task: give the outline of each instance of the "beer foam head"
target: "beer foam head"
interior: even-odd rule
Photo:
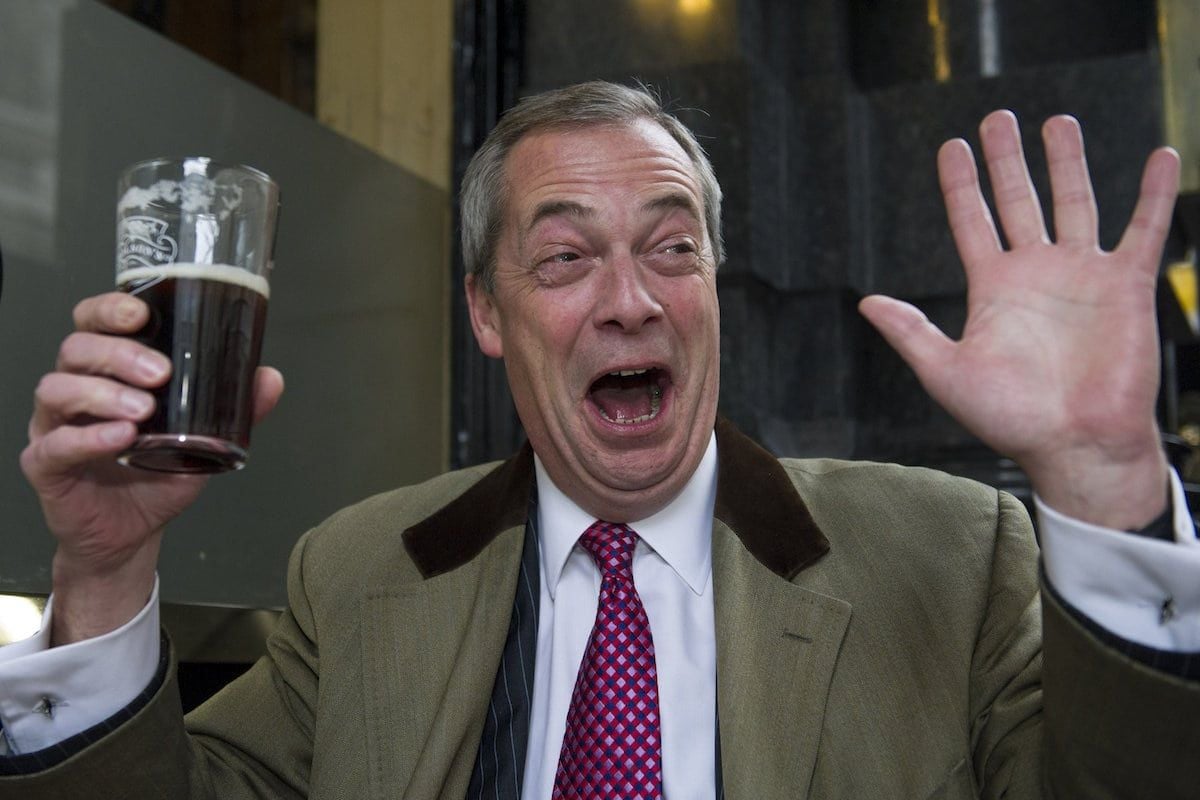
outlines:
[[[239,286],[252,290],[269,299],[270,293],[269,284],[266,278],[235,266],[220,264],[175,263],[158,266],[127,269],[118,273],[117,284],[119,288],[131,283],[148,281],[158,279],[199,279],[222,282]]]

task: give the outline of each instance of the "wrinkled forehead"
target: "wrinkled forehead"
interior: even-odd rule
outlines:
[[[703,198],[701,184],[695,165],[685,151],[666,129],[651,120],[642,119],[629,122],[540,128],[525,135],[510,149],[505,161],[505,225],[515,225],[519,230],[528,227],[542,208],[555,203],[586,201],[587,195],[610,190],[642,191],[676,196],[675,204],[681,204],[678,198],[686,198],[698,218],[703,219]]]

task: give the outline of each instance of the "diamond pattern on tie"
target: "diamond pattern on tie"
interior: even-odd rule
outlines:
[[[552,797],[556,800],[658,800],[662,795],[661,745],[658,694],[654,650],[648,619],[633,582],[631,563],[638,536],[625,525],[597,521],[580,538],[580,544],[591,553],[603,575],[596,620],[584,654],[572,696]]]

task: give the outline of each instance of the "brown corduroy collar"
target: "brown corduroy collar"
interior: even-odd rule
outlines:
[[[748,551],[772,571],[788,580],[826,554],[830,547],[778,460],[725,419],[718,418],[715,428],[718,445],[718,481],[714,514],[737,534]],[[497,466],[463,494],[427,518],[403,532],[405,546],[426,579],[450,571],[473,559],[503,530],[525,523],[534,481],[533,452],[528,443],[513,457]]]

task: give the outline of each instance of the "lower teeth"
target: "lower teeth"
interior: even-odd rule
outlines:
[[[661,408],[662,394],[662,389],[658,386],[652,386],[650,389],[650,409],[649,413],[633,418],[625,419],[619,411],[616,420],[609,418],[602,408],[600,410],[605,419],[612,422],[623,425],[630,425],[642,423],[653,419],[657,416]]]

